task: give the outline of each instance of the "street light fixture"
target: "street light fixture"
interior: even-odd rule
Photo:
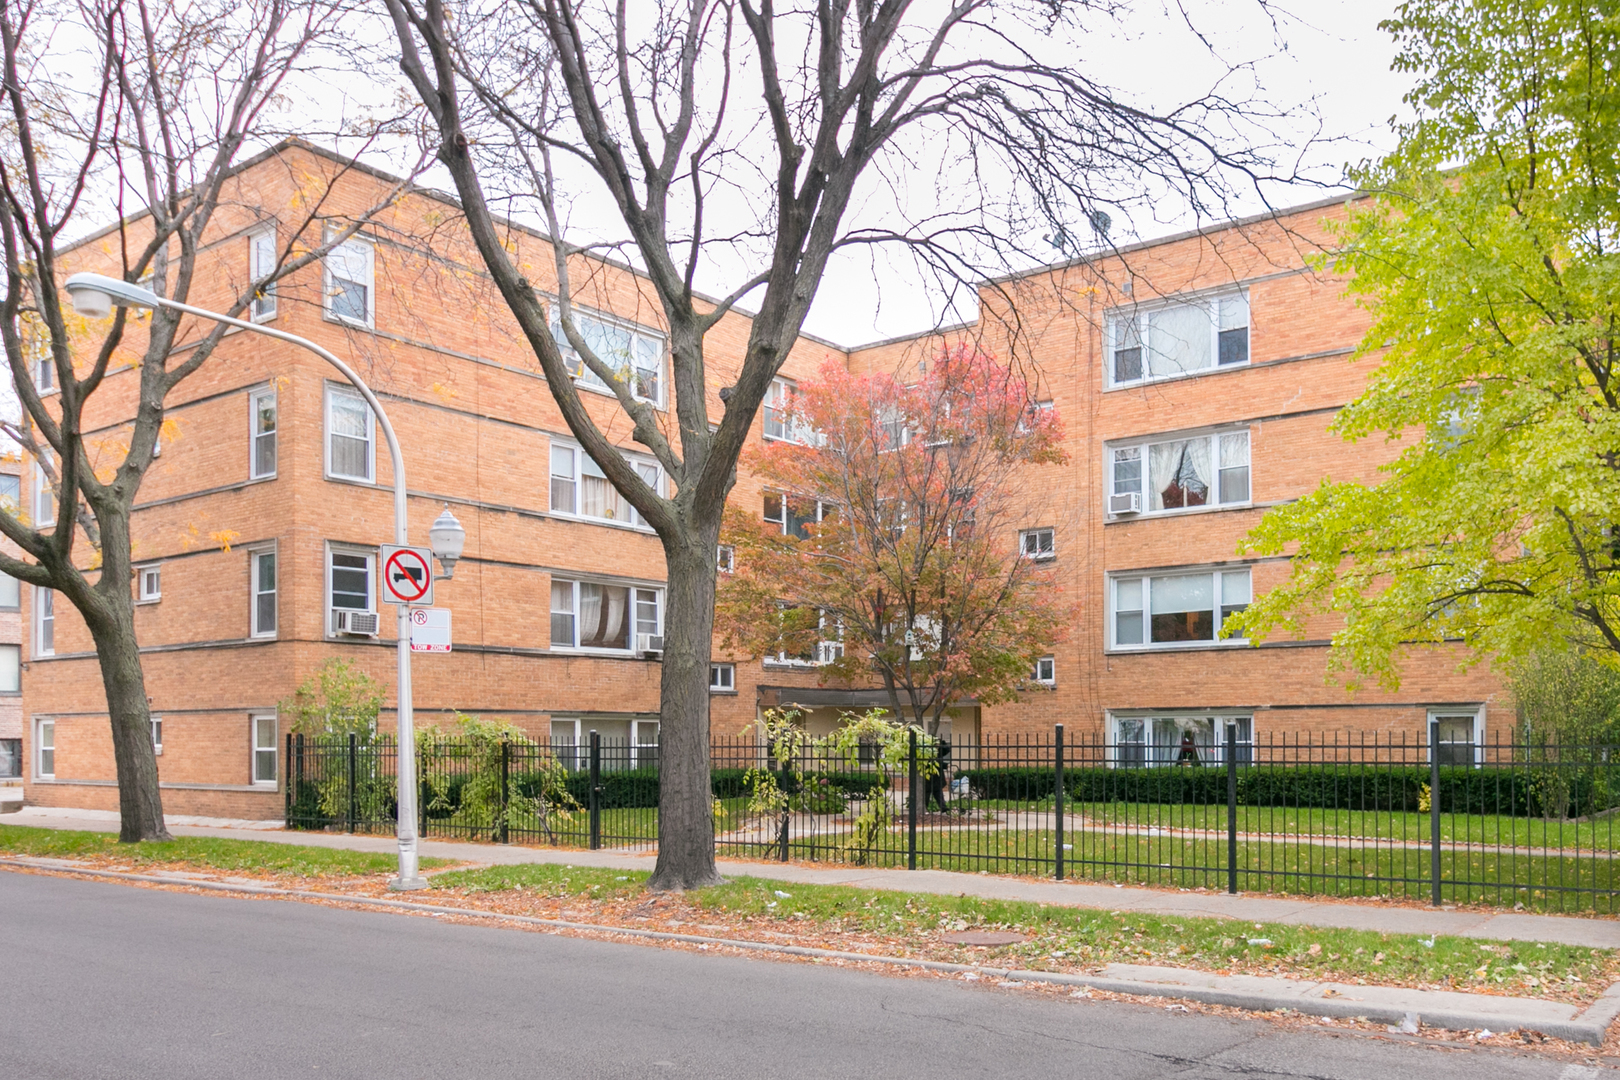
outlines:
[[[165,298],[139,285],[99,274],[77,273],[63,283],[76,313],[90,319],[107,318],[114,306],[152,309],[163,307],[298,345],[312,351],[338,370],[366,401],[382,430],[391,456],[394,490],[395,546],[407,546],[407,493],[403,458],[393,426],[372,390],[349,365],[324,348],[303,337]],[[398,752],[397,757],[397,835],[399,850],[399,877],[389,886],[397,891],[425,888],[427,883],[419,873],[416,766],[412,691],[409,611],[405,605],[397,605]],[[451,556],[445,577],[462,549],[464,530],[450,517],[460,538],[445,537],[445,553]],[[437,535],[434,539],[435,555],[439,555]]]
[[[454,566],[463,553],[466,535],[464,528],[446,505],[442,513],[431,525],[429,532],[431,550],[443,567],[442,577],[447,580],[452,579]]]

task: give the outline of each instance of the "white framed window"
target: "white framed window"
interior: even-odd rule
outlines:
[[[137,583],[137,603],[155,603],[161,599],[161,566],[157,564],[135,567]]]
[[[717,552],[716,568],[718,573],[735,573],[736,563],[735,548],[731,545],[718,545]]]
[[[1108,346],[1106,365],[1109,386],[1123,386],[1249,363],[1249,308],[1247,292],[1241,289],[1185,300],[1139,305],[1109,313],[1107,321]]]
[[[1110,641],[1113,649],[1160,648],[1207,644],[1239,644],[1245,639],[1219,637],[1225,619],[1246,609],[1251,599],[1251,570],[1244,568],[1239,570],[1184,572],[1155,575],[1120,575],[1109,579]]]
[[[566,769],[575,770],[587,766],[588,762],[580,752],[581,746],[580,720],[576,719],[553,718],[550,723],[550,744],[554,756]]]
[[[250,414],[250,478],[258,479],[276,476],[277,468],[278,403],[276,389],[264,388],[249,394]]]
[[[662,634],[662,589],[553,578],[551,585],[551,648],[631,653],[637,650],[638,636]]]
[[[1172,713],[1167,715],[1110,715],[1108,719],[1109,765],[1119,767],[1208,766],[1225,764],[1227,731],[1235,735],[1236,759],[1240,765],[1253,763],[1253,721],[1250,715],[1208,715]]]
[[[56,512],[56,493],[45,469],[45,464],[51,460],[51,452],[47,449],[41,449],[41,459],[33,464],[33,495],[32,504],[34,523],[37,527],[47,527],[55,524]]]
[[[906,421],[906,417],[897,409],[887,408],[880,414],[878,436],[880,443],[880,450],[885,451],[898,449],[910,444],[912,432]]]
[[[836,512],[835,505],[812,498],[767,491],[762,496],[762,518],[777,525],[783,533],[801,539],[808,539],[807,526],[818,524],[833,517]]]
[[[59,389],[56,384],[56,370],[53,357],[48,347],[36,350],[34,365],[34,370],[36,389],[43,395],[55,393]]]
[[[1442,766],[1479,767],[1484,761],[1485,709],[1479,705],[1458,707],[1431,707],[1427,713],[1428,728],[1425,733],[1425,744],[1430,747],[1437,728],[1439,761]],[[1429,753],[1425,752],[1425,760],[1429,760]]]
[[[789,416],[792,400],[796,394],[796,384],[788,379],[777,377],[772,380],[763,401],[763,435],[766,440],[783,440],[808,441],[797,423]]]
[[[550,508],[554,513],[643,529],[649,528],[639,514],[608,480],[600,466],[578,445],[553,438],[550,449]],[[626,459],[654,492],[662,494],[662,470],[655,461],[627,454]]]
[[[1111,512],[1118,513],[1134,503],[1137,512],[1145,514],[1168,513],[1206,506],[1248,506],[1251,501],[1250,468],[1250,431],[1245,430],[1218,432],[1114,446],[1106,450]]]
[[[0,693],[20,693],[20,645],[11,644],[9,645],[0,645]]]
[[[1048,655],[1037,659],[1031,674],[1031,681],[1046,686],[1055,686],[1055,656]]]
[[[664,337],[656,331],[585,310],[573,304],[571,312],[573,322],[591,352],[626,382],[635,398],[661,407],[665,350]],[[579,386],[611,393],[608,385],[586,366],[563,332],[559,305],[552,304],[550,330],[568,369]]]
[[[1024,557],[1039,561],[1049,560],[1055,556],[1055,530],[1051,528],[1039,528],[1020,532],[1020,552]]]
[[[20,475],[7,473],[0,473],[0,508],[17,515],[22,509],[21,496],[22,479]]]
[[[34,620],[35,624],[35,656],[49,656],[55,654],[54,621],[54,590],[44,586],[35,586]]]
[[[327,588],[329,619],[329,633],[375,633],[379,627],[373,602],[376,558],[375,551],[363,548],[329,545],[327,555]],[[356,621],[355,613],[370,618]]]
[[[9,610],[14,611],[20,609],[20,580],[0,572],[0,610]]]
[[[251,775],[253,784],[274,785],[278,782],[278,720],[275,714],[255,715],[250,718],[251,754]]]
[[[1018,434],[1027,434],[1033,430],[1035,421],[1042,413],[1051,411],[1054,407],[1054,402],[1050,400],[1039,400],[1028,403],[1017,427]]]
[[[631,720],[630,725],[630,764],[632,768],[658,764],[660,722],[656,720]]]
[[[735,667],[734,663],[716,662],[710,664],[710,681],[709,688],[711,693],[727,694],[736,692],[735,675]]]
[[[274,548],[250,552],[250,594],[251,598],[250,633],[252,637],[274,637],[277,633],[278,599],[277,554]]]
[[[324,309],[327,316],[339,321],[369,328],[374,325],[374,277],[375,255],[373,244],[357,236],[334,247],[323,259]]]
[[[51,779],[55,776],[54,754],[55,750],[55,720],[44,719],[36,722],[35,729],[36,736],[35,740],[34,769],[36,778]]]
[[[361,394],[350,388],[328,383],[326,390],[326,474],[331,478],[373,482],[375,474],[375,417]]]
[[[22,740],[18,738],[0,738],[0,779],[21,779],[23,775],[22,766]]]
[[[155,756],[161,756],[163,751],[163,721],[161,717],[149,717]]]
[[[251,282],[258,282],[274,272],[278,263],[275,229],[272,225],[252,232],[248,235],[249,251],[249,273]],[[256,289],[251,305],[251,317],[254,322],[267,321],[275,317],[277,309],[276,281],[266,281]]]
[[[817,620],[818,640],[801,651],[793,652],[782,651],[766,659],[773,663],[786,666],[816,666],[837,662],[844,657],[844,628],[840,618],[824,610],[819,610]],[[794,609],[784,604],[781,609],[784,614]]]

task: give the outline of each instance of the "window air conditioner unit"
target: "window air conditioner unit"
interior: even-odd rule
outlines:
[[[656,653],[661,654],[664,648],[664,640],[663,635],[653,634],[637,634],[637,651],[643,653]]]
[[[374,612],[349,609],[333,609],[333,629],[336,634],[363,636],[377,636],[379,628],[379,616]]]
[[[1114,494],[1109,497],[1108,509],[1110,514],[1116,516],[1134,515],[1141,513],[1141,496],[1139,492],[1129,492],[1120,494]]]

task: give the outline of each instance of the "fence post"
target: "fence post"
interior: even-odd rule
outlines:
[[[1055,825],[1055,878],[1060,882],[1065,877],[1064,834],[1064,726],[1058,723],[1055,727],[1054,761],[1055,779],[1054,797]]]
[[[295,800],[293,786],[294,780],[293,761],[294,736],[290,731],[286,738],[286,753],[284,758],[285,780],[283,785],[284,801],[284,824],[289,828],[293,827],[292,812]]]
[[[909,743],[908,763],[909,767],[908,832],[908,870],[916,870],[918,809],[919,783],[919,772],[917,752],[917,732],[914,727],[908,729]]]
[[[357,807],[357,774],[358,740],[357,733],[350,732],[348,737],[347,774],[347,831],[352,834],[356,829]]]
[[[1237,857],[1237,753],[1236,724],[1228,723],[1225,729],[1225,749],[1227,769],[1227,838],[1228,892],[1233,895],[1238,894]]]
[[[589,745],[589,846],[592,851],[601,847],[600,811],[600,733],[592,729],[590,733]]]
[[[1439,723],[1431,718],[1429,731],[1430,753],[1430,792],[1432,905],[1438,907],[1442,904],[1441,885],[1441,847]]]
[[[294,774],[301,793],[305,766],[305,738],[301,733],[294,736]],[[318,804],[317,806],[317,821],[318,819]]]
[[[510,745],[503,737],[501,744],[500,765],[501,769],[500,786],[500,815],[499,842],[504,844],[509,842],[508,815],[509,811]]]

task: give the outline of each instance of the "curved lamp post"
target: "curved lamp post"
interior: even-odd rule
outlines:
[[[351,367],[328,350],[303,337],[158,296],[152,290],[118,279],[93,273],[77,273],[64,282],[75,312],[89,319],[107,318],[115,306],[149,309],[166,308],[295,344],[315,353],[339,371],[367,402],[383,431],[392,461],[396,546],[407,546],[407,494],[403,456],[394,430],[376,395]],[[405,605],[397,605],[398,741],[397,768],[397,834],[399,850],[399,877],[390,887],[401,890],[425,888],[427,882],[420,876],[417,829],[417,792],[412,691],[409,610]],[[447,579],[462,550],[466,533],[447,508],[430,531],[433,553],[443,562]]]

